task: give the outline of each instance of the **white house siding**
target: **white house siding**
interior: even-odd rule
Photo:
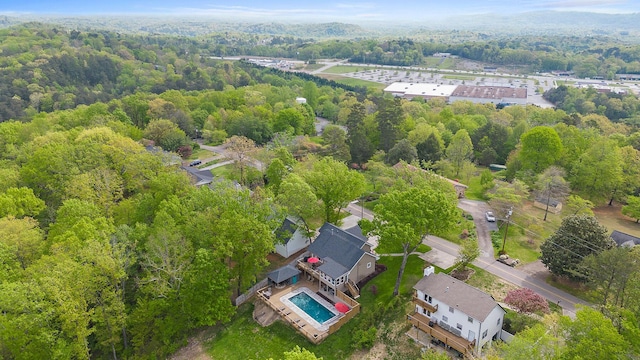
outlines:
[[[443,323],[455,330],[451,332],[457,335],[470,341],[476,340],[475,352],[479,353],[482,346],[490,340],[496,334],[498,334],[497,338],[500,338],[500,333],[505,312],[497,303],[496,306],[483,322],[480,321],[469,317],[468,315],[456,308],[455,304],[451,306],[432,297],[431,305],[437,307],[437,311],[433,313],[416,303],[416,311],[421,314],[427,316],[442,327]],[[416,290],[417,297],[422,300],[425,300],[425,295],[422,291]],[[486,329],[487,334],[483,339],[482,335]],[[459,330],[459,335],[454,331]]]
[[[275,248],[277,253],[286,258],[287,258],[308,246],[310,244],[308,237],[304,236],[298,229],[292,236],[290,240],[285,244],[276,244]]]

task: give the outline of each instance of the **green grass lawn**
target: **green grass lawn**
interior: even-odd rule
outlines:
[[[192,160],[198,159],[209,158],[215,156],[216,154],[208,150],[202,149],[195,150],[191,153],[193,154],[187,159]]]
[[[355,66],[351,66],[337,65],[332,67],[331,67],[323,71],[323,73],[332,74],[340,74],[356,72],[357,71],[370,70],[374,69],[373,67]]]
[[[388,269],[366,284],[361,291],[361,296],[358,300],[362,307],[361,313],[342,327],[339,331],[328,337],[325,341],[318,345],[314,345],[292,328],[281,321],[277,321],[268,327],[263,328],[252,319],[253,304],[248,303],[240,307],[230,323],[220,326],[214,330],[214,336],[205,346],[209,355],[214,359],[254,359],[261,360],[270,358],[281,359],[284,351],[289,351],[296,345],[305,348],[326,360],[340,360],[348,358],[354,351],[352,344],[354,332],[359,329],[360,322],[374,313],[386,308],[393,298],[392,294],[402,257],[388,257],[382,256],[379,263],[387,265]],[[408,260],[400,290],[400,295],[404,305],[408,302],[414,285],[421,278],[424,261],[417,256],[410,256]],[[391,320],[404,320],[404,306],[399,306],[402,311],[396,312],[384,310]],[[376,291],[371,291],[375,285]]]
[[[333,80],[339,83],[352,86],[359,86],[370,87],[381,90],[387,87],[387,85],[381,83],[364,80],[351,78],[341,77],[337,77],[332,79]]]
[[[469,183],[464,184],[468,186],[468,188],[465,192],[465,197],[472,200],[488,200],[485,196],[484,191],[480,183],[480,176],[475,176],[470,179]]]
[[[212,169],[211,171],[214,176],[224,177],[225,178],[230,179],[232,178],[234,173],[233,164],[230,164]]]
[[[435,233],[433,234],[440,237],[457,244],[461,244],[462,240],[460,237],[461,233],[466,229],[470,231],[472,230],[475,231],[475,226],[473,220],[469,220],[461,216],[459,220],[455,225],[448,228],[444,231]]]
[[[306,64],[308,65],[304,66],[304,69],[308,71],[312,71],[317,70],[323,67],[325,65],[321,64],[317,64],[318,63],[314,64]]]

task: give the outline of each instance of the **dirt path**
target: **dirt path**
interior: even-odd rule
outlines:
[[[494,252],[492,244],[489,225],[494,226],[496,223],[488,224],[485,217],[485,213],[488,209],[486,202],[464,199],[458,201],[458,207],[472,215],[473,217],[479,244],[481,252],[481,256],[487,259],[494,259]]]
[[[204,330],[198,334],[192,337],[188,341],[188,345],[182,348],[172,355],[169,359],[172,360],[214,360],[206,352],[203,344],[207,339],[207,330]]]

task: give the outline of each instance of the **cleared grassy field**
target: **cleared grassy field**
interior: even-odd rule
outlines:
[[[611,232],[617,230],[632,235],[640,237],[640,224],[635,222],[635,220],[626,216],[621,213],[621,205],[615,204],[612,206],[603,206],[593,209],[594,213],[600,224],[606,227]]]
[[[320,76],[324,78],[338,82],[346,85],[370,87],[378,89],[384,89],[387,85],[380,83],[374,82],[358,79],[349,78],[338,75],[321,74]]]
[[[350,73],[358,71],[373,69],[375,68],[373,67],[361,66],[351,66],[337,65],[332,67],[331,67],[323,71],[323,73],[334,74],[339,74]]]

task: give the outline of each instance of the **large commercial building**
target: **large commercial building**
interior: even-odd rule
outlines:
[[[456,85],[449,85],[430,83],[412,83],[396,82],[384,89],[385,92],[393,94],[395,96],[403,97],[409,99],[416,97],[420,97],[426,99],[441,98],[447,101],[456,88]]]
[[[459,85],[453,92],[450,97],[450,102],[465,100],[475,103],[512,104],[526,105],[527,101],[527,89],[523,88],[504,87],[494,86],[473,86]]]
[[[396,82],[385,88],[384,91],[393,95],[409,99],[420,97],[426,99],[441,98],[448,102],[452,102],[462,100],[470,101],[475,103],[512,104],[526,105],[527,101],[527,89],[523,88],[492,86],[480,86],[450,85],[427,83],[412,83]]]

